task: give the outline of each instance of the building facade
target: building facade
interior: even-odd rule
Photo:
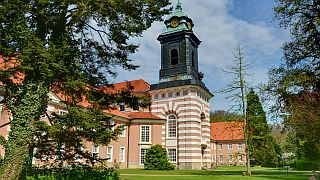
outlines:
[[[245,151],[244,131],[243,133],[244,123],[236,121],[228,121],[226,122],[217,122],[211,123],[211,142],[212,162],[214,166],[241,166],[246,164]]]
[[[152,100],[151,109],[135,109],[125,108],[125,105],[118,105],[104,112],[110,114],[112,123],[116,126],[128,124],[125,129],[116,141],[112,141],[106,146],[100,146],[87,141],[83,148],[91,153],[96,157],[100,159],[106,159],[106,163],[110,166],[115,166],[121,168],[143,168],[144,161],[146,152],[152,145],[159,144],[166,148],[168,153],[168,157],[171,163],[175,164],[177,169],[196,169],[209,168],[213,165],[230,165],[229,161],[224,160],[233,153],[233,148],[242,153],[244,148],[243,140],[239,139],[217,138],[216,128],[222,124],[210,124],[209,116],[210,114],[209,101],[213,96],[202,81],[204,75],[199,70],[198,48],[201,42],[193,32],[192,30],[194,26],[193,22],[183,11],[179,1],[174,11],[164,22],[166,30],[158,36],[158,40],[161,45],[161,64],[158,83],[150,85],[143,80],[135,80],[114,84],[114,88],[118,91],[124,90],[130,86],[134,95],[140,96],[149,95]],[[49,115],[53,113],[62,114],[67,112],[66,106],[63,102],[63,96],[50,92],[47,113]],[[62,157],[49,157],[45,156],[40,158],[33,158],[33,164],[38,166],[58,162]],[[11,115],[9,110],[2,106],[1,107],[0,125],[4,125],[10,121]],[[0,134],[7,138],[10,131],[10,124],[5,127],[0,129]],[[88,163],[80,158],[74,159],[79,163]],[[0,156],[4,156],[4,149],[0,145]],[[48,121],[48,117],[44,116],[40,118],[44,121]],[[241,165],[244,159],[239,159],[238,164]],[[85,102],[81,105],[86,106]]]

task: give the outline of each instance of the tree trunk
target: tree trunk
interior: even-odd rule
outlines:
[[[25,172],[28,158],[29,154],[29,149],[33,139],[32,132],[32,124],[34,120],[38,120],[40,115],[42,114],[47,104],[47,97],[48,89],[42,84],[29,83],[24,85],[25,87],[25,91],[21,93],[19,98],[17,99],[18,103],[12,106],[11,109],[13,119],[11,122],[11,130],[8,141],[5,147],[5,154],[4,161],[0,169],[0,180],[12,180],[25,179]]]

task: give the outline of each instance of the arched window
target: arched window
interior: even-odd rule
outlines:
[[[167,135],[169,138],[173,138],[177,137],[177,120],[175,115],[170,115],[169,114],[167,123],[168,135]]]
[[[178,64],[178,53],[177,49],[172,49],[171,52],[171,65],[175,65]]]
[[[195,67],[195,55],[193,51],[192,52],[191,60],[192,62],[192,66]]]

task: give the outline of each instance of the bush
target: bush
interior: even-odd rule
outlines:
[[[118,180],[119,178],[119,174],[112,168],[98,168],[86,167],[84,168],[33,168],[28,170],[27,173],[27,180],[89,180],[87,179],[94,180]]]
[[[166,149],[164,148],[160,145],[154,145],[148,150],[145,157],[144,168],[148,170],[174,170],[175,168],[176,167],[169,162]]]
[[[301,159],[303,160],[298,160],[295,162],[295,166],[297,170],[320,170],[320,161],[312,161],[305,159]]]

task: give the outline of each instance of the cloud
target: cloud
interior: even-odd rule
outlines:
[[[281,47],[282,43],[288,40],[288,33],[278,28],[273,24],[269,22],[259,21],[248,21],[231,15],[233,10],[233,0],[187,0],[182,1],[182,7],[185,13],[192,19],[195,25],[194,32],[202,42],[199,48],[200,71],[205,73],[204,81],[207,87],[212,91],[216,91],[226,86],[228,81],[233,77],[223,74],[219,69],[223,69],[234,64],[233,50],[235,46],[238,42],[245,47],[245,58],[253,62],[252,73],[256,74],[251,79],[254,85],[267,81],[267,70],[276,64],[279,64],[281,56]],[[161,22],[155,22],[152,27],[143,33],[143,37],[139,38],[134,38],[132,41],[140,44],[139,52],[129,57],[134,58],[134,64],[142,66],[137,70],[129,72],[118,69],[119,75],[114,81],[120,81],[136,79],[143,79],[152,84],[157,82],[159,78],[160,62],[160,44],[156,39],[160,33],[164,30],[164,24]],[[217,94],[210,102],[211,110],[222,109],[228,109],[229,103],[224,99],[226,95],[221,94]],[[174,6],[177,2],[173,1]]]

